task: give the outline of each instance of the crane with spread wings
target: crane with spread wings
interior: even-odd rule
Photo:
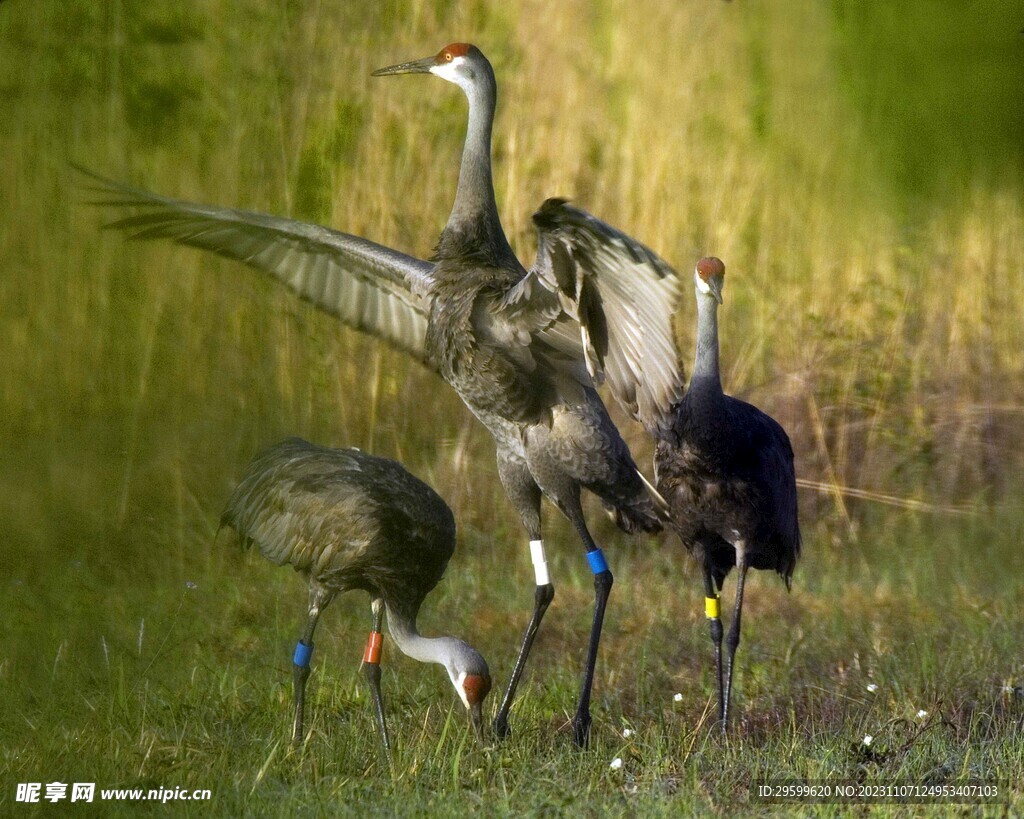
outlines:
[[[491,169],[491,132],[496,102],[496,83],[490,63],[474,45],[455,43],[428,58],[380,69],[373,74],[430,73],[461,86],[469,101],[468,125],[455,203],[430,262],[330,228],[268,215],[172,199],[89,174],[103,204],[129,211],[110,225],[138,239],[166,239],[231,258],[270,275],[345,324],[384,340],[430,367],[449,383],[496,439],[498,474],[528,533],[536,583],[534,610],[495,722],[497,734],[507,736],[509,711],[537,629],[554,595],[542,539],[540,499],[545,495],[575,525],[595,579],[595,609],[583,681],[572,729],[576,744],[585,745],[591,721],[589,704],[604,613],[613,578],[604,555],[588,529],[580,503],[581,488],[595,493],[624,531],[659,531],[667,513],[661,498],[639,472],[596,389],[603,382],[632,416],[646,425],[656,424],[683,395],[682,372],[673,338],[672,319],[681,294],[677,273],[648,247],[561,199],[548,199],[533,217],[538,233],[538,259],[529,271],[517,260],[502,229],[495,200]]]

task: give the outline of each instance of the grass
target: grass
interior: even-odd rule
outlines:
[[[784,809],[752,799],[749,783],[763,777],[1001,781],[1008,795],[991,813],[1021,812],[1021,515],[1024,213],[1020,204],[1020,60],[1012,60],[1013,4],[988,3],[969,21],[909,2],[898,13],[849,3],[525,3],[518,9],[413,0],[350,4],[206,0],[175,5],[10,0],[0,8],[0,367],[0,696],[0,807],[14,813],[15,782],[95,781],[98,786],[210,787],[216,814],[612,813],[649,815]],[[711,251],[731,270],[722,333],[727,388],[768,408],[791,431],[801,477],[827,489],[800,494],[806,553],[789,596],[772,577],[752,579],[739,658],[736,737],[723,745],[710,725],[711,659],[696,573],[671,539],[630,541],[590,508],[616,577],[596,683],[593,747],[577,754],[563,729],[574,702],[593,592],[568,526],[549,511],[545,527],[558,595],[541,633],[507,743],[483,752],[471,743],[444,674],[388,653],[384,681],[397,748],[393,773],[384,770],[357,661],[369,615],[358,594],[336,602],[321,624],[311,686],[310,739],[299,753],[288,750],[289,658],[305,604],[300,580],[213,538],[220,507],[251,454],[286,433],[397,457],[436,487],[457,512],[461,549],[423,616],[427,633],[450,629],[479,646],[502,686],[530,606],[532,580],[520,529],[496,481],[491,440],[438,379],[228,263],[160,245],[131,245],[97,230],[101,217],[73,185],[68,160],[174,195],[311,218],[426,256],[451,205],[465,106],[457,92],[425,78],[370,80],[371,68],[426,54],[455,38],[477,41],[495,64],[501,95],[495,133],[496,185],[505,228],[528,260],[532,212],[545,196],[563,194],[655,247],[683,270]],[[842,494],[847,488],[918,504],[910,510]],[[649,464],[650,444],[620,417],[639,462]],[[680,349],[692,351],[692,307],[679,317]],[[956,43],[957,82],[949,81],[949,43]],[[834,807],[802,805],[803,813],[832,815]]]
[[[738,675],[736,738],[723,745],[709,718],[713,682],[697,577],[672,543],[614,544],[618,572],[597,681],[593,745],[585,753],[572,750],[566,724],[573,705],[591,592],[570,552],[560,549],[552,563],[559,589],[514,716],[514,738],[485,752],[476,748],[443,673],[387,653],[384,681],[396,750],[394,773],[389,775],[377,745],[368,693],[356,668],[369,617],[365,596],[342,597],[325,616],[317,641],[307,744],[295,753],[287,745],[291,697],[290,648],[302,619],[304,587],[297,577],[232,548],[228,537],[175,548],[166,533],[129,533],[164,557],[129,571],[110,558],[87,557],[89,530],[59,567],[64,583],[38,583],[20,571],[5,596],[18,621],[4,624],[5,661],[0,690],[13,707],[3,714],[5,782],[32,781],[96,781],[107,787],[212,788],[216,813],[289,813],[302,808],[410,815],[428,812],[450,816],[476,806],[497,814],[559,812],[674,813],[752,806],[750,783],[767,778],[955,781],[968,776],[1001,783],[1019,805],[1021,695],[1019,691],[1019,561],[992,579],[954,550],[957,539],[973,534],[996,554],[1012,553],[1021,522],[1018,515],[994,521],[990,532],[922,532],[915,515],[887,519],[892,540],[911,547],[901,571],[884,565],[893,543],[879,542],[857,555],[809,555],[793,595],[760,575],[751,585]],[[433,596],[423,619],[428,634],[449,629],[471,638],[493,663],[500,682],[509,666],[529,591],[528,567],[512,564],[518,593],[497,595],[488,582],[509,558],[514,532],[464,534],[456,571]],[[954,556],[931,569],[933,550]]]

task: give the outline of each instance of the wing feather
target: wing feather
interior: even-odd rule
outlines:
[[[534,337],[573,359],[585,361],[589,372],[596,382],[606,381],[616,401],[651,433],[660,437],[671,425],[671,409],[683,396],[684,372],[674,339],[673,318],[681,297],[680,281],[674,269],[643,244],[561,199],[548,199],[533,217],[538,233],[538,257],[533,268],[505,299],[511,306],[527,301],[546,322],[535,330]]]
[[[172,199],[122,184],[77,168],[92,180],[92,189],[106,196],[94,204],[135,211],[104,226],[128,233],[132,239],[162,239],[213,252],[268,273],[304,298],[354,328],[372,334],[426,363],[425,338],[433,284],[431,264],[375,243],[328,228],[269,215]]]

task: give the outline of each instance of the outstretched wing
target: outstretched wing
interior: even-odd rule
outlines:
[[[675,271],[651,249],[562,199],[548,199],[532,217],[538,231],[538,255],[534,267],[505,298],[511,310],[526,301],[537,315],[546,316],[547,324],[534,330],[533,337],[577,360],[583,360],[595,381],[606,381],[615,399],[653,435],[668,430],[671,408],[683,395],[684,374],[675,343],[672,319],[680,300],[680,281]]]
[[[354,328],[377,337],[426,362],[425,341],[432,280],[432,265],[373,242],[320,226],[263,214],[172,199],[131,187],[77,168],[92,180],[91,189],[105,196],[94,204],[131,210],[133,214],[104,225],[127,232],[134,239],[169,239],[180,244],[211,251],[272,275],[302,297]]]

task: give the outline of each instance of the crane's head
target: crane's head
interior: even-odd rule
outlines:
[[[456,692],[468,711],[475,729],[482,735],[483,726],[482,717],[482,704],[492,686],[488,665],[481,655],[469,645],[455,638],[449,638],[451,644],[445,666]]]
[[[709,295],[719,304],[723,303],[722,290],[724,286],[725,266],[721,260],[715,257],[704,257],[697,263],[694,275],[696,292],[701,295]]]
[[[468,94],[478,81],[488,76],[493,77],[493,71],[484,55],[476,46],[465,43],[453,43],[446,46],[435,55],[425,58],[378,69],[372,72],[372,76],[415,73],[431,73],[461,87]]]

